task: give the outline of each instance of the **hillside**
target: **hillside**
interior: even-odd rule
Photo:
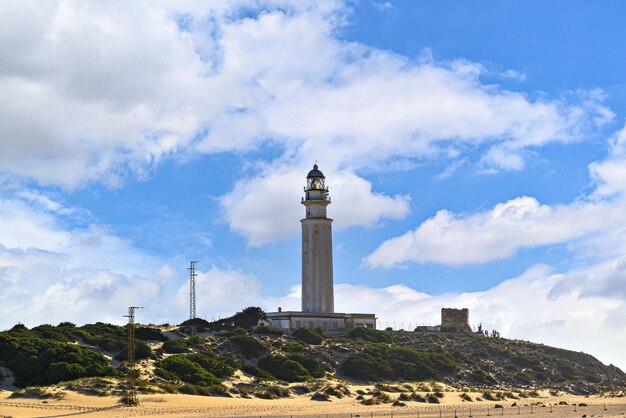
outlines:
[[[137,330],[137,357],[139,361],[141,391],[248,397],[284,397],[292,393],[312,392],[314,397],[342,396],[350,393],[342,383],[371,383],[389,387],[399,383],[415,385],[406,397],[416,401],[437,402],[433,394],[416,395],[422,381],[436,381],[460,391],[470,391],[509,397],[531,396],[538,388],[575,394],[610,393],[624,394],[626,374],[614,366],[606,366],[590,355],[527,342],[469,334],[377,331],[362,329],[325,335],[322,331],[299,329],[288,335],[274,329],[261,327],[253,331],[240,328],[213,330],[198,322],[199,335],[188,336],[189,327],[154,327],[140,326]],[[118,394],[123,391],[126,353],[126,328],[100,323],[80,326],[64,323],[57,326],[44,325],[30,329],[20,325],[0,334],[0,383],[4,388],[53,385],[63,381],[62,387],[92,394]],[[300,382],[288,386],[280,382]]]

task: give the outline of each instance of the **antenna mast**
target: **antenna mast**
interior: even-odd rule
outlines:
[[[130,406],[135,406],[139,404],[136,388],[135,350],[135,309],[141,309],[141,307],[132,306],[128,308],[128,315],[123,316],[128,318],[128,320],[127,333],[128,331],[127,361],[127,369],[128,389],[125,401],[126,404]]]
[[[196,280],[197,274],[195,271],[196,265],[199,261],[191,261],[188,269],[190,272],[190,304],[189,319],[192,320],[197,317],[196,312]]]

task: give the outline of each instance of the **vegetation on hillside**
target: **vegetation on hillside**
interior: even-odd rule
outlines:
[[[0,362],[10,369],[15,377],[15,384],[21,387],[35,385],[47,385],[63,381],[92,376],[111,376],[117,373],[103,356],[86,348],[51,339],[20,337],[14,337],[5,333],[0,333]]]
[[[137,327],[137,357],[144,366],[140,382],[143,386],[156,385],[164,391],[225,396],[236,392],[241,396],[275,397],[290,396],[283,390],[275,386],[281,382],[305,382],[310,386],[320,378],[333,375],[345,379],[370,383],[401,382],[405,385],[418,381],[439,380],[452,385],[482,387],[485,393],[491,393],[494,386],[547,388],[581,394],[622,389],[626,383],[626,375],[616,367],[604,365],[590,355],[526,342],[468,334],[413,332],[394,332],[360,328],[341,334],[326,335],[322,330],[298,329],[289,333],[266,327],[247,329],[234,324],[242,324],[248,327],[252,318],[262,317],[263,313],[257,308],[249,308],[230,318],[202,325],[218,329],[190,336],[184,327],[163,332],[154,327]],[[125,327],[101,323],[78,326],[65,322],[57,326],[41,325],[30,329],[20,324],[5,332],[0,332],[0,365],[12,370],[16,386],[43,385],[87,377],[120,376],[125,370],[127,332]],[[253,388],[223,385],[224,379],[232,379],[243,374],[253,379]],[[407,401],[437,402],[435,394],[406,393],[398,402]],[[313,396],[320,400],[341,395],[341,390],[317,387]],[[384,394],[371,393],[363,400],[372,404],[386,401]],[[195,319],[191,324],[198,325],[204,320]]]

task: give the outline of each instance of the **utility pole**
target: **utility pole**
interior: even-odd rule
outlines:
[[[128,315],[123,316],[128,318],[127,334],[128,332],[127,358],[127,370],[128,390],[125,399],[125,403],[129,406],[135,406],[139,405],[137,394],[136,385],[135,353],[135,310],[143,308],[141,307],[132,306],[128,308]]]
[[[196,265],[199,261],[191,261],[188,269],[190,273],[190,299],[189,318],[191,321],[191,325],[192,335],[195,334],[195,325],[194,321],[197,316],[196,311],[196,280],[197,274],[195,271]]]

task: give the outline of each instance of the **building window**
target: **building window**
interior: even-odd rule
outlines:
[[[297,320],[296,319],[295,323],[296,328],[301,328],[302,326],[302,325],[301,321]]]

